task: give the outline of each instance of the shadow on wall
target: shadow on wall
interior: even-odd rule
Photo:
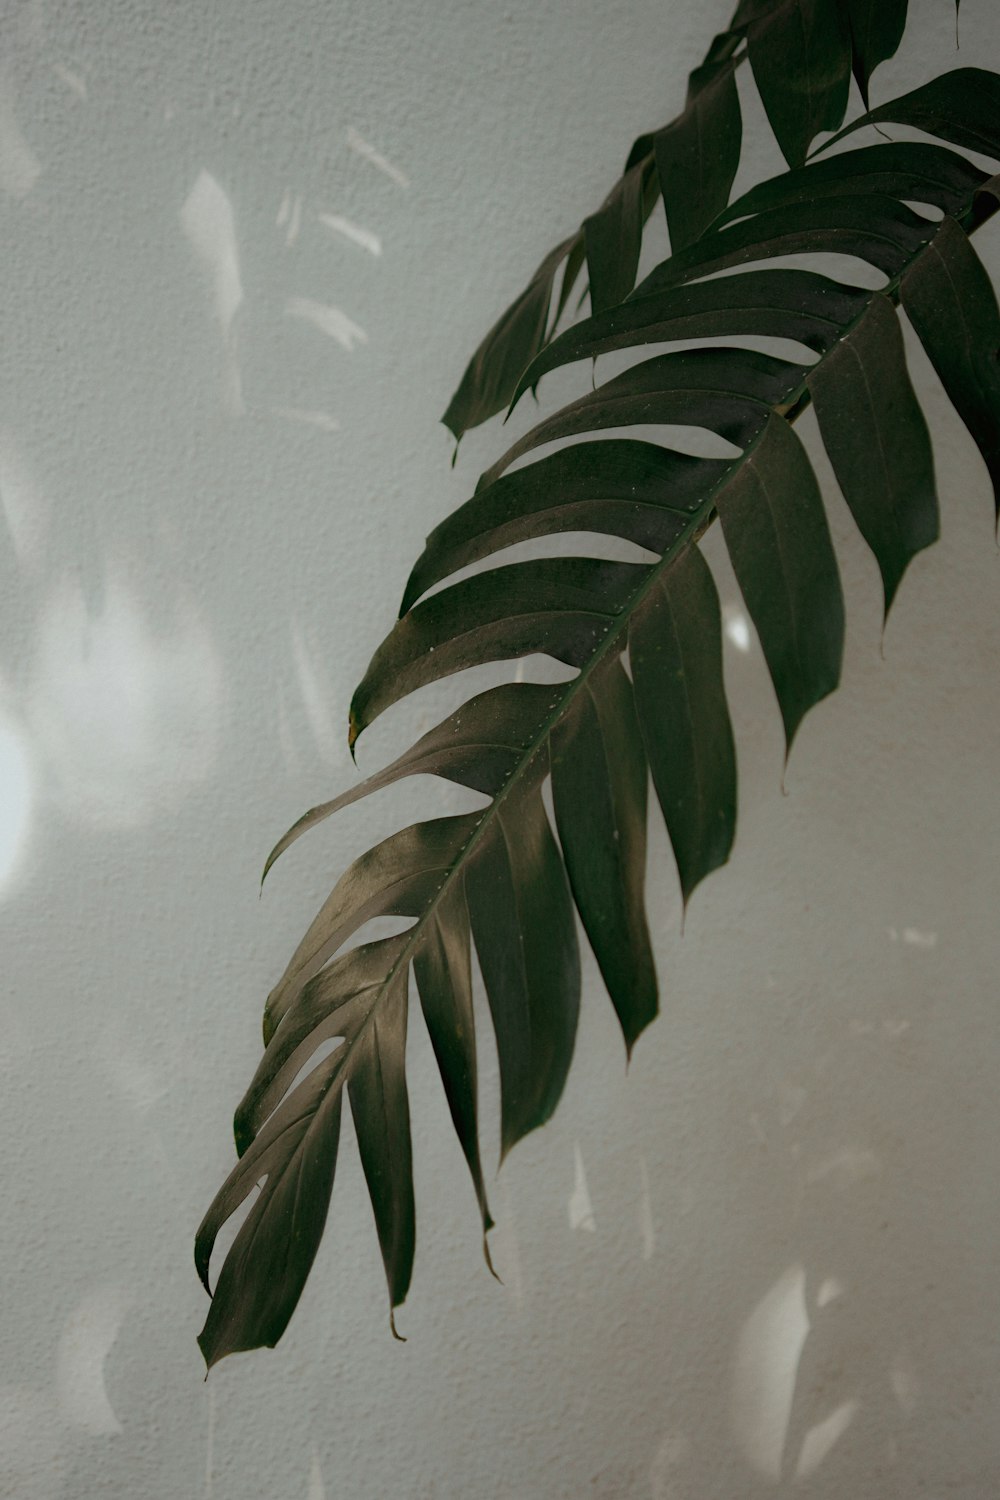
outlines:
[[[345,520],[366,506],[333,494],[331,449],[382,429],[371,413],[374,360],[392,331],[379,303],[393,249],[404,240],[407,175],[328,103],[316,126],[330,153],[289,163],[263,115],[218,86],[217,64],[168,35],[155,78],[129,35],[113,77],[64,56],[38,5],[22,6],[15,72],[0,72],[0,172],[11,256],[26,283],[7,311],[0,497],[9,535],[0,555],[0,899],[10,1011],[0,1031],[0,1128],[18,1148],[0,1255],[16,1289],[0,1315],[9,1362],[0,1391],[0,1492],[70,1500],[89,1495],[213,1496],[254,1447],[265,1390],[270,1433],[281,1433],[289,1495],[350,1495],[360,1426],[386,1397],[367,1368],[344,1398],[302,1412],[302,1385],[340,1378],[342,1304],[296,1323],[294,1379],[262,1359],[203,1389],[193,1336],[204,1304],[190,1265],[190,1233],[217,1182],[231,1104],[257,1058],[260,999],[273,966],[252,887],[265,851],[245,803],[266,798],[275,837],[344,758],[344,697],[364,652],[337,580],[360,592]],[[989,1033],[986,1013],[949,1001],[949,1023],[963,1048],[942,1063],[935,1030],[956,955],[919,927],[898,930],[899,989],[822,998],[823,1036],[802,1037],[771,993],[711,996],[719,1019],[672,1014],[655,1087],[634,1077],[609,1103],[638,1121],[647,1157],[570,1142],[551,1226],[518,1236],[517,1162],[500,1181],[494,1254],[508,1289],[483,1281],[484,1326],[526,1331],[518,1389],[499,1396],[526,1407],[506,1455],[517,1500],[562,1500],[536,1487],[553,1447],[538,1411],[566,1415],[561,1443],[606,1458],[590,1494],[656,1500],[841,1500],[893,1493],[897,1472],[942,1474],[934,1418],[948,1411],[957,1480],[966,1423],[980,1453],[994,1365],[975,1324],[995,1298],[993,1267],[972,1249],[996,1241],[988,1194],[998,1109],[962,1072]],[[393,1358],[385,1388],[421,1407],[444,1452],[459,1420],[489,1449],[495,1370],[477,1351],[435,1382],[413,1370],[454,1353],[439,1334],[441,1282],[425,1287],[425,1332]],[[776,1038],[767,1082],[746,1068],[754,1034]],[[738,652],[752,645],[745,615],[732,608],[725,625]],[[299,936],[297,899],[271,929]],[[583,1288],[567,1318],[561,1268]],[[544,1143],[546,1183],[557,1175],[553,1134]],[[639,1435],[622,1418],[622,1402],[641,1405]]]
[[[939,997],[937,972],[902,1005],[866,1006],[864,1019],[840,1012],[840,1036],[809,1067],[779,1081],[738,1120],[730,1107],[728,1140],[734,1170],[701,1183],[697,1228],[674,1242],[686,1265],[659,1273],[681,1293],[660,1319],[664,1365],[688,1393],[670,1401],[670,1422],[650,1461],[652,1500],[684,1500],[705,1494],[837,1500],[851,1494],[888,1495],[917,1475],[951,1475],[958,1487],[982,1481],[981,1461],[954,1446],[943,1456],[930,1435],[943,1414],[971,1431],[989,1404],[991,1335],[978,1347],[970,1325],[990,1307],[990,1259],[972,1247],[989,1243],[985,1178],[978,1197],[967,1190],[988,1132],[996,1130],[995,1108],[975,1124],[965,1146],[955,1136],[953,1111],[966,1103],[971,1121],[983,1106],[972,1088],[923,1061],[930,1014]],[[726,1265],[703,1277],[697,1261],[722,1246]],[[719,1366],[729,1369],[728,1381],[711,1378]],[[761,1027],[781,1024],[764,1012]]]
[[[5,300],[0,457],[0,918],[4,922],[6,1007],[0,1035],[0,1127],[18,1149],[7,1178],[0,1250],[9,1280],[0,1326],[8,1357],[0,1390],[0,1494],[52,1497],[135,1492],[150,1447],[164,1497],[197,1493],[206,1472],[189,1436],[202,1431],[205,1408],[195,1337],[202,1300],[191,1265],[190,1238],[226,1145],[223,1107],[212,1159],[190,1120],[208,1105],[233,1007],[204,1001],[247,995],[248,1058],[266,982],[254,883],[266,852],[258,827],[245,842],[247,789],[282,786],[270,831],[346,757],[342,690],[322,663],[335,627],[327,600],[336,512],[316,537],[317,495],[331,490],[331,445],[345,441],[362,400],[347,365],[370,339],[362,320],[329,300],[332,286],[365,309],[406,196],[406,176],[331,108],[319,160],[262,160],[254,120],[241,132],[238,101],[218,99],[215,59],[165,48],[151,78],[142,29],[121,34],[119,52],[69,57],[57,6],[9,6],[0,71],[0,182],[12,292]],[[155,1381],[135,1382],[140,1344],[160,1369]],[[161,1381],[173,1394],[154,1416]]]
[[[303,535],[315,533],[315,493],[330,484],[328,444],[359,408],[348,356],[369,342],[357,316],[317,294],[342,285],[347,300],[370,304],[385,236],[354,216],[356,202],[395,224],[407,176],[352,125],[339,125],[321,160],[270,164],[255,153],[255,100],[219,99],[213,59],[165,53],[151,88],[145,69],[130,67],[127,33],[116,72],[65,62],[58,28],[38,5],[23,3],[11,19],[8,55],[0,72],[0,189],[9,201],[8,247],[13,264],[32,267],[32,291],[5,309],[4,429],[0,436],[0,494],[8,535],[0,567],[2,640],[0,692],[6,762],[0,872],[8,880],[26,845],[32,798],[94,829],[133,827],[172,814],[193,789],[209,783],[230,748],[253,742],[263,771],[291,761],[297,770],[344,762],[341,689],[319,665],[331,630],[322,592],[295,569]],[[315,582],[324,567],[310,551]],[[202,99],[194,112],[175,101]],[[191,66],[205,71],[200,92]]]

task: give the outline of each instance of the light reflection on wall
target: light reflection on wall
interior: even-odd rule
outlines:
[[[94,1436],[110,1436],[122,1433],[122,1426],[110,1403],[104,1379],[105,1361],[117,1337],[133,1297],[122,1286],[105,1285],[92,1288],[75,1307],[65,1322],[59,1342],[56,1359],[56,1389],[61,1413],[71,1425]]]
[[[568,1219],[571,1230],[583,1229],[592,1233],[596,1231],[596,1222],[579,1143],[574,1143],[574,1185],[568,1201]]]
[[[25,575],[37,572],[43,560],[49,524],[49,510],[43,495],[19,446],[10,432],[4,429],[0,434],[0,502],[17,562]]]
[[[67,1480],[74,1452],[79,1452],[82,1442],[117,1438],[124,1430],[109,1400],[105,1380],[105,1363],[118,1336],[134,1295],[124,1286],[104,1283],[92,1286],[75,1305],[62,1326],[55,1355],[55,1379],[48,1388],[9,1384],[0,1386],[0,1496],[31,1496],[33,1500],[57,1500],[68,1495]]]
[[[337,307],[308,298],[297,296],[287,299],[286,315],[308,322],[320,332],[333,339],[347,351],[352,352],[357,344],[368,343],[367,333],[357,324]]]
[[[0,80],[0,188],[13,198],[22,198],[30,193],[42,171],[41,165],[24,134],[15,113],[15,93],[8,80]]]
[[[13,724],[0,719],[0,897],[7,892],[20,863],[26,845],[33,803],[33,780],[28,752],[22,736]]]
[[[836,1442],[846,1431],[859,1408],[859,1401],[852,1399],[842,1403],[824,1419],[814,1424],[805,1435],[795,1470],[795,1479],[804,1479],[817,1470]]]
[[[220,326],[227,354],[224,403],[233,416],[243,416],[242,379],[237,355],[233,321],[243,301],[243,291],[233,209],[228,195],[211,173],[203,169],[199,174],[180,211],[182,228],[196,254],[212,276],[214,314]]]
[[[802,1480],[815,1472],[850,1425],[861,1405],[856,1399],[846,1399],[806,1431],[796,1454],[786,1455],[785,1450],[802,1355],[811,1327],[805,1299],[806,1273],[800,1264],[788,1267],[761,1298],[745,1322],[738,1341],[733,1373],[732,1416],[734,1435],[747,1461],[761,1477],[779,1484],[791,1469],[794,1480]],[[821,1307],[844,1294],[839,1284],[830,1278],[820,1289],[816,1304]]]
[[[300,693],[310,728],[321,756],[331,763],[336,763],[341,737],[339,720],[332,710],[332,691],[328,675],[322,663],[322,658],[314,643],[308,642],[300,621],[292,621],[291,632],[293,654]]]
[[[55,798],[65,811],[87,824],[109,828],[136,826],[179,805],[187,791],[207,776],[216,759],[224,684],[219,659],[199,612],[191,602],[178,601],[164,623],[153,624],[149,610],[119,575],[110,575],[98,607],[89,606],[78,586],[66,582],[56,590],[43,612],[27,705],[28,721],[40,759],[50,777]]]
[[[748,1462],[758,1474],[777,1483],[781,1477],[782,1455],[794,1394],[798,1362],[810,1327],[805,1304],[805,1271],[801,1265],[793,1265],[783,1272],[757,1304],[746,1321],[739,1338],[733,1376],[733,1432]]]
[[[395,164],[390,161],[359,133],[354,127],[349,127],[347,134],[347,144],[351,149],[385,175],[399,187],[405,190],[409,187],[409,179]]]
[[[319,216],[319,222],[334,233],[343,237],[376,257],[380,257],[382,253],[382,244],[379,236],[372,231],[342,216],[321,212]]]
[[[326,1491],[317,1447],[314,1442],[311,1447],[311,1459],[308,1490],[308,1500],[326,1500]]]
[[[168,1093],[168,1076],[160,1059],[148,1048],[145,1054],[127,1032],[120,1016],[113,1016],[95,1039],[94,1058],[109,1080],[116,1096],[139,1115],[147,1115]]]

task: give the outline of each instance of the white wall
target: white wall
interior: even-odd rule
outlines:
[[[258,1057],[261,1003],[302,927],[346,860],[414,812],[414,787],[358,808],[287,856],[259,904],[255,883],[267,848],[299,812],[354,777],[343,738],[349,692],[389,622],[419,543],[499,450],[495,427],[468,438],[455,471],[439,416],[474,344],[544,251],[601,198],[634,135],[668,116],[729,1],[573,5],[190,0],[3,0],[0,102],[3,265],[0,600],[0,921],[3,925],[0,1494],[20,1497],[559,1500],[563,1497],[988,1496],[1000,1485],[997,933],[998,559],[984,468],[917,351],[914,361],[937,441],[945,539],[912,567],[881,647],[878,580],[821,460],[847,592],[849,640],[843,688],[806,721],[781,792],[781,728],[756,644],[726,659],[741,751],[741,822],[734,861],[695,896],[681,940],[678,897],[661,833],[653,839],[650,903],[663,979],[663,1013],[624,1076],[622,1045],[591,966],[575,1070],[556,1121],[519,1147],[492,1188],[499,1287],[481,1265],[475,1207],[419,1025],[413,1027],[411,1078],[419,1215],[417,1271],[395,1343],[357,1154],[345,1143],[327,1238],[299,1312],[278,1351],[224,1361],[205,1386],[195,1340],[206,1306],[190,1260],[194,1228],[232,1160],[230,1115]],[[954,62],[952,6],[923,0],[909,53],[876,81],[877,98]],[[455,680],[373,729],[360,761],[368,770],[463,689]],[[960,60],[1000,67],[1000,17],[992,0],[964,0]],[[707,548],[734,608],[736,592],[715,537]],[[428,816],[454,796],[426,783],[417,788]],[[487,1113],[496,1107],[495,1057],[485,1045]],[[1000,233],[981,246],[1000,275]],[[362,244],[322,215],[360,225]]]

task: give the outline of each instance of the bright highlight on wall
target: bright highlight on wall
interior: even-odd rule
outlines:
[[[221,662],[200,610],[183,594],[158,621],[135,587],[120,572],[110,571],[100,601],[87,600],[79,588],[67,582],[55,590],[42,616],[28,707],[29,720],[40,759],[52,777],[54,798],[76,821],[107,828],[132,828],[181,805],[186,794],[210,774],[217,752],[224,687]]]
[[[10,722],[0,719],[0,896],[6,894],[24,851],[32,813],[33,788],[29,756],[22,736]]]

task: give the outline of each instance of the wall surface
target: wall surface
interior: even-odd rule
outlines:
[[[409,1047],[419,1223],[415,1280],[393,1341],[371,1216],[352,1140],[345,1141],[327,1236],[299,1310],[279,1350],[225,1360],[206,1384],[195,1338],[207,1307],[190,1258],[194,1228],[232,1161],[230,1116],[258,1058],[262,999],[344,863],[404,820],[462,804],[431,781],[365,803],[295,848],[257,897],[263,855],[299,812],[354,779],[344,734],[350,690],[388,625],[421,540],[500,450],[496,423],[465,440],[455,470],[440,415],[471,349],[547,248],[600,201],[634,135],[676,112],[687,71],[728,16],[728,0],[571,3],[347,0],[3,0],[0,12],[0,184],[4,270],[0,418],[0,918],[3,932],[0,1495],[36,1500],[384,1500],[520,1500],[991,1496],[1000,1489],[998,873],[999,559],[984,467],[917,349],[912,364],[935,433],[944,539],[914,563],[882,639],[877,574],[819,453],[848,603],[844,686],[806,721],[783,781],[780,717],[717,536],[705,543],[728,608],[727,668],[741,759],[741,820],[734,859],[695,895],[681,937],[679,896],[662,829],[653,833],[649,882],[664,1012],[625,1071],[621,1037],[590,965],[575,1066],[556,1120],[516,1149],[492,1187],[499,1286],[482,1267],[476,1210],[420,1023]],[[946,0],[921,0],[905,53],[875,77],[876,100],[956,63],[953,8]],[[469,688],[455,678],[373,728],[359,760],[370,771]],[[996,0],[963,0],[959,60],[1000,67]],[[495,1162],[496,1054],[483,1033],[487,1161]],[[749,171],[777,166],[751,89]],[[985,232],[980,251],[1000,275],[1000,232]]]

